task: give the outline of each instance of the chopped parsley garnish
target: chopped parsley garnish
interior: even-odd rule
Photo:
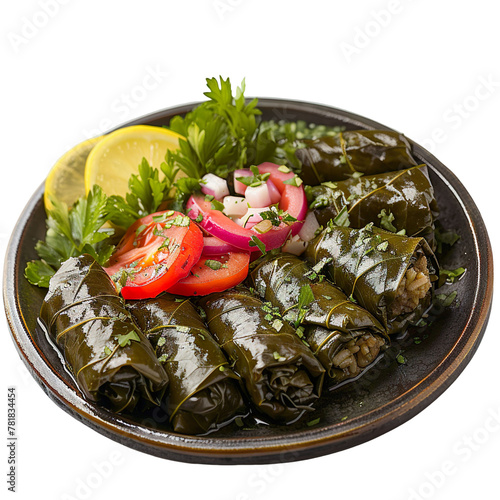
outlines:
[[[396,233],[397,229],[392,223],[395,219],[394,213],[393,215],[389,209],[386,213],[386,209],[382,209],[380,213],[379,212],[378,217],[380,220],[380,227],[388,231]]]
[[[452,230],[443,230],[438,224],[435,229],[435,237],[437,245],[436,253],[442,254],[445,246],[450,247],[454,245],[460,238],[459,234]]]
[[[263,256],[264,255],[266,254],[266,250],[265,245],[257,236],[253,235],[250,240],[249,245],[251,247],[258,247],[258,248]]]
[[[457,291],[454,291],[449,294],[438,294],[435,296],[435,300],[436,304],[441,306],[442,307],[449,307],[454,301],[457,295]]]
[[[263,220],[269,220],[273,226],[279,226],[283,222],[289,225],[294,223],[298,220],[289,214],[285,211],[278,209],[273,205],[270,209],[259,213]]]
[[[286,361],[286,358],[281,356],[279,353],[280,352],[275,351],[274,353],[273,351],[273,356],[275,360],[282,362],[282,361]]]
[[[224,210],[224,204],[219,201],[214,199],[214,200],[211,201],[211,208],[215,210],[222,211]]]
[[[349,215],[347,206],[343,206],[341,210],[336,216],[333,220],[334,224],[337,226],[345,227],[349,227],[350,225]]]
[[[251,166],[250,169],[253,175],[251,176],[246,176],[238,177],[235,179],[248,187],[257,187],[265,183],[270,176],[270,173],[260,174],[257,166]]]
[[[284,181],[282,182],[285,184],[294,186],[299,187],[303,184],[303,180],[299,177],[297,175],[293,175],[295,176],[291,178]]]
[[[216,260],[208,259],[205,261],[205,265],[211,269],[215,271],[220,269],[221,268],[223,264]]]
[[[159,362],[161,363],[165,363],[167,361],[168,357],[168,355],[166,354],[162,354],[158,359]]]
[[[440,269],[440,277],[444,276],[446,281],[453,283],[461,276],[466,272],[465,268],[461,267],[458,268],[453,270],[444,269]]]
[[[119,335],[116,337],[120,346],[120,347],[124,347],[130,345],[132,340],[133,341],[140,342],[140,338],[135,330],[133,330],[127,334],[123,335]]]
[[[309,427],[315,426],[316,425],[320,422],[320,418],[319,417],[310,421],[308,421],[306,425]]]

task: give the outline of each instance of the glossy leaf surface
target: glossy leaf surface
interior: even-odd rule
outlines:
[[[384,228],[384,214],[390,217],[390,223],[393,227],[394,232],[405,230],[407,236],[426,236],[432,247],[434,238],[434,222],[438,214],[438,209],[434,194],[434,190],[429,178],[427,168],[424,164],[406,170],[351,179],[336,183],[334,188],[322,185],[312,188],[312,195],[314,200],[310,206],[315,209],[315,213],[319,223],[325,226],[328,221],[336,217],[346,207],[350,226],[359,229],[371,222],[377,226]]]
[[[353,300],[373,314],[387,330],[389,334],[400,332],[413,322],[417,321],[430,303],[431,297],[430,292],[413,312],[393,317],[389,313],[389,307],[396,298],[400,283],[411,264],[415,262],[418,256],[424,254],[427,258],[431,280],[436,279],[438,272],[438,264],[425,238],[409,238],[368,226],[360,230],[330,225],[311,242],[306,250],[305,257],[313,266],[324,260],[323,272]]]
[[[202,306],[206,312],[209,329],[233,363],[235,371],[242,377],[251,400],[257,409],[279,423],[290,422],[301,416],[304,411],[312,410],[312,404],[320,396],[324,374],[324,369],[312,353],[300,340],[291,326],[276,315],[266,312],[270,308],[244,288],[239,287],[228,291],[213,294],[201,300]]]
[[[303,141],[307,147],[296,151],[296,155],[302,164],[301,178],[308,185],[316,185],[326,181],[343,181],[356,172],[366,175],[370,175],[409,168],[417,164],[411,153],[411,148],[407,139],[400,133],[391,131],[371,130],[344,131],[335,136]]]
[[[158,361],[150,344],[135,324],[116,291],[114,284],[100,265],[89,254],[66,260],[51,280],[49,289],[41,309],[40,317],[51,337],[63,355],[81,390],[90,401],[107,401],[115,411],[132,411],[140,401],[157,404],[168,382],[167,374]]]
[[[303,287],[310,287],[314,300],[305,306],[302,313],[301,323],[304,327],[304,336],[311,349],[334,381],[339,382],[349,375],[334,366],[334,358],[347,343],[368,332],[384,336],[385,332],[381,324],[367,311],[353,302],[338,288],[320,274],[322,270],[315,271],[305,262],[292,254],[283,253],[272,256],[268,254],[252,271],[249,278],[260,297],[278,307],[283,316],[296,323],[301,314],[299,309],[300,293]]]
[[[171,423],[175,431],[188,434],[200,434],[216,428],[237,414],[243,415],[247,412],[238,386],[238,378],[234,373],[220,348],[207,329],[193,304],[187,299],[176,299],[173,295],[166,294],[157,298],[131,302],[129,308],[138,324],[152,344],[170,379],[170,383],[167,409]]]

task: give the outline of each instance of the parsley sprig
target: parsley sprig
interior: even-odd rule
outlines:
[[[113,229],[103,227],[107,219],[107,199],[100,186],[94,186],[87,196],[80,199],[70,208],[64,203],[54,199],[51,200],[53,207],[48,210],[46,241],[40,241],[36,244],[35,249],[40,259],[29,262],[25,270],[25,275],[29,282],[40,287],[48,287],[50,279],[64,261],[71,257],[79,256],[83,253],[88,253],[102,265],[106,264],[115,248],[109,241],[109,237],[114,233]]]

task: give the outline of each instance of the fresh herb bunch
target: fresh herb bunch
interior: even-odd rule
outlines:
[[[69,209],[65,203],[52,199],[53,208],[48,210],[47,227],[45,241],[40,241],[36,244],[35,249],[40,259],[28,263],[25,270],[25,275],[29,282],[40,287],[48,287],[50,279],[60,267],[64,261],[71,257],[75,257],[85,253],[89,254],[102,265],[106,264],[114,249],[109,239],[115,231],[111,228],[103,227],[108,219],[107,206],[107,197],[99,186],[94,186],[87,197],[82,197]]]
[[[257,125],[256,116],[262,113],[256,108],[258,99],[253,99],[246,104],[244,95],[245,87],[244,79],[233,97],[230,80],[219,77],[219,83],[215,77],[206,80],[209,91],[204,93],[209,99],[191,111],[184,117],[176,116],[171,120],[169,128],[185,137],[179,141],[179,150],[167,152],[166,163],[173,168],[179,168],[187,177],[198,180],[205,174],[211,173],[225,178],[230,171],[255,163],[254,153],[250,151],[257,132]]]
[[[247,102],[244,97],[245,81],[236,89],[234,97],[230,80],[220,77],[207,79],[208,92],[203,94],[211,100],[202,103],[184,117],[176,116],[170,121],[169,128],[185,137],[179,141],[179,150],[167,152],[166,163],[171,170],[180,170],[186,175],[175,183],[179,196],[183,193],[187,194],[199,187],[199,180],[204,174],[211,173],[226,178],[229,173],[237,169],[246,168],[267,161],[281,164],[286,163],[296,170],[300,170],[301,165],[295,154],[296,149],[303,146],[302,139],[312,139],[327,135],[337,135],[344,127],[329,127],[322,125],[308,124],[304,121],[293,122],[260,120],[261,111],[257,108],[258,100],[255,98]]]
[[[108,220],[115,225],[126,229],[138,219],[155,212],[159,209],[161,204],[172,199],[172,190],[175,178],[179,170],[177,167],[168,165],[164,162],[161,166],[164,176],[160,180],[160,173],[158,169],[150,166],[146,158],[143,158],[141,163],[138,168],[138,175],[132,174],[128,182],[129,190],[125,197],[115,195],[109,196],[106,208],[108,215]]]

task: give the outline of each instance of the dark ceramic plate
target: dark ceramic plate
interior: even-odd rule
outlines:
[[[411,331],[405,338],[397,339],[376,365],[361,378],[322,396],[313,416],[320,419],[316,426],[308,426],[304,420],[289,426],[273,426],[261,425],[249,430],[240,429],[233,424],[204,437],[179,435],[156,423],[153,418],[137,420],[114,414],[85,400],[59,358],[37,326],[37,317],[45,291],[31,285],[22,277],[26,262],[35,258],[34,245],[44,234],[43,185],[32,197],[18,221],[7,251],[4,279],[4,298],[7,316],[15,343],[21,357],[34,377],[52,400],[71,415],[107,437],[138,450],[158,456],[188,462],[227,464],[282,462],[310,458],[346,449],[376,437],[407,421],[435,400],[460,374],[472,357],[483,335],[491,308],[493,276],[492,254],[484,223],[473,201],[459,180],[438,160],[420,146],[413,144],[415,156],[428,165],[441,211],[440,219],[444,227],[456,229],[462,237],[441,262],[445,268],[467,267],[467,271],[461,280],[449,286],[447,292],[458,289],[459,304],[445,310],[426,331]],[[318,124],[343,125],[348,129],[372,128],[388,129],[381,124],[341,110],[308,103],[261,98],[259,105],[266,119],[304,120]],[[167,124],[172,116],[186,112],[194,105],[185,105],[148,116],[134,122],[155,125]],[[395,360],[400,352],[408,361],[402,366]]]

